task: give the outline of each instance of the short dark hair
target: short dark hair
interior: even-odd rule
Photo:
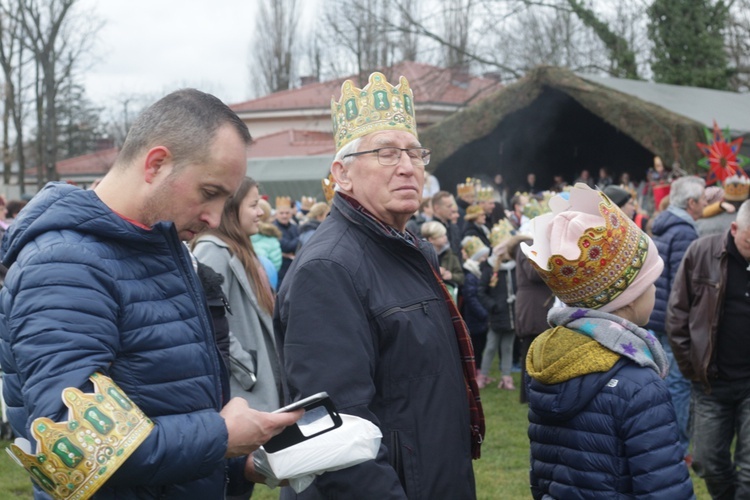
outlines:
[[[194,163],[207,160],[212,143],[218,129],[225,125],[232,125],[245,144],[251,143],[251,137],[246,125],[230,108],[215,96],[193,89],[183,89],[171,93],[157,101],[142,112],[131,127],[119,154],[116,164],[125,165],[146,150],[159,145],[165,146],[170,150],[177,168],[189,163]]]
[[[450,192],[441,190],[434,194],[432,198],[432,202],[433,208],[437,205],[441,205],[442,204],[442,200],[453,196]]]

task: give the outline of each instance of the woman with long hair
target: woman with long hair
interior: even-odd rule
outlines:
[[[226,201],[219,227],[202,232],[192,241],[191,249],[197,259],[224,277],[222,288],[228,300],[231,313],[227,315],[230,330],[229,363],[231,396],[242,396],[255,410],[270,411],[279,408],[282,402],[282,372],[273,333],[272,317],[275,298],[262,265],[255,253],[250,239],[251,235],[257,233],[261,210],[258,206],[259,196],[258,183],[247,176],[235,194]]]

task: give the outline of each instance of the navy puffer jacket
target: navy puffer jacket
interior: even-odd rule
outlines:
[[[654,370],[637,366],[631,360],[621,359],[608,372],[594,372],[555,384],[544,384],[532,378],[529,386],[529,434],[532,458],[530,476],[532,494],[535,499],[655,499],[694,499],[690,478],[678,442],[674,412],[666,386]]]
[[[656,332],[666,332],[665,325],[667,305],[671,289],[680,264],[690,244],[699,237],[693,224],[667,210],[661,213],[654,221],[652,229],[652,238],[661,257],[664,262],[664,267],[661,275],[655,283],[656,287],[656,294],[655,305],[647,327]]]
[[[31,422],[42,415],[58,421],[67,419],[67,410],[61,400],[61,390],[72,385],[90,393],[89,375],[98,371],[110,376],[156,425],[149,436],[97,494],[95,498],[140,499],[158,498],[183,499],[223,499],[227,476],[242,469],[230,468],[224,457],[227,447],[227,429],[219,413],[227,387],[213,335],[208,310],[188,253],[171,223],[158,223],[150,230],[140,229],[112,212],[94,193],[64,184],[50,184],[30,202],[7,233],[2,245],[3,264],[10,268],[0,298],[0,363],[5,374],[3,391],[13,431],[28,439]],[[49,498],[38,489],[35,498]],[[242,465],[241,458],[231,465]]]

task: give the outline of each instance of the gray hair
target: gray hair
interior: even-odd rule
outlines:
[[[212,144],[218,129],[225,125],[231,125],[246,145],[251,142],[251,137],[246,125],[230,108],[215,96],[193,89],[183,89],[170,93],[143,111],[130,128],[116,162],[120,166],[125,166],[140,154],[156,146],[164,146],[168,148],[173,157],[176,169],[190,163],[200,163],[208,160]]]
[[[750,200],[745,200],[739,208],[737,212],[736,218],[737,228],[744,229],[750,226]]]
[[[686,210],[689,200],[698,200],[703,195],[705,188],[705,182],[702,178],[694,176],[688,176],[679,178],[672,182],[669,195],[669,199],[670,205]]]
[[[337,152],[335,156],[334,161],[341,161],[345,165],[347,165],[353,161],[354,157],[348,157],[346,156],[356,152],[359,146],[362,141],[362,137],[359,137],[346,144]]]

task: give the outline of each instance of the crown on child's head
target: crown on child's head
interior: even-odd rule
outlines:
[[[501,219],[492,227],[489,239],[493,248],[499,244],[507,240],[512,236],[516,234],[516,230],[515,229],[508,219]]]
[[[377,131],[388,130],[399,130],[407,132],[417,137],[417,128],[414,110],[413,93],[406,78],[401,75],[399,85],[392,86],[381,72],[375,72],[370,75],[368,84],[362,89],[357,88],[351,80],[346,80],[342,85],[341,96],[338,102],[332,98],[331,103],[334,138],[337,152],[345,145],[355,139]]]
[[[569,306],[601,309],[608,313],[630,303],[654,282],[661,272],[663,264],[652,241],[603,193],[594,190],[579,182],[570,193],[554,196],[549,203],[552,213],[545,214],[532,220],[533,246],[522,244],[521,248],[542,278],[557,297]]]
[[[462,247],[466,254],[468,259],[472,259],[474,256],[483,254],[485,255],[489,254],[490,250],[479,237],[475,236],[466,236],[462,241]]]
[[[37,418],[32,422],[31,431],[37,442],[37,455],[30,455],[30,442],[19,438],[7,450],[13,459],[27,470],[36,484],[49,495],[59,499],[83,500],[92,496],[142,443],[153,429],[153,424],[111,379],[96,372],[90,378],[96,390],[92,395],[70,387],[63,390],[62,398],[69,411],[69,421],[57,423],[47,418]],[[27,451],[22,450],[21,446],[28,447]]]

